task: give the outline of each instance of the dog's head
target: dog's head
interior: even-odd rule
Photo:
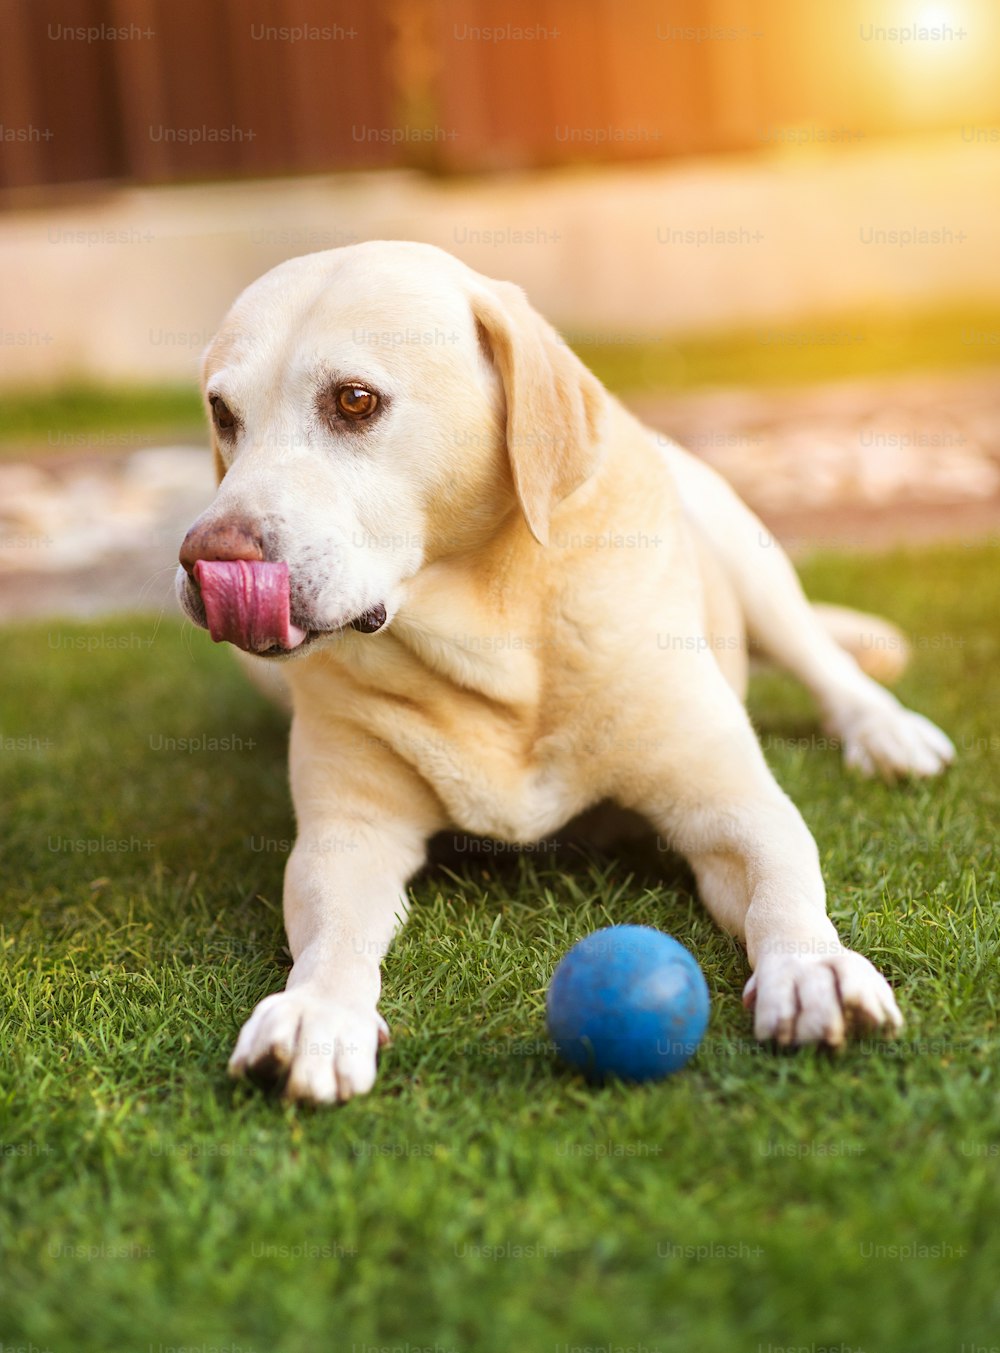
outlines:
[[[189,531],[181,548],[178,590],[183,608],[196,623],[207,624],[197,561],[284,562],[288,567],[292,627],[307,636],[296,653],[352,625],[370,631],[388,623],[405,602],[406,582],[433,561],[477,549],[516,514],[541,544],[547,543],[551,512],[595,471],[605,391],[514,286],[481,277],[441,250],[418,244],[371,242],[291,260],[270,271],[241,294],[203,358],[203,389],[220,483],[216,499]],[[268,656],[287,656],[288,646],[270,645]]]

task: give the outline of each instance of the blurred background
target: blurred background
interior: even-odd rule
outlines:
[[[0,618],[54,609],[92,615],[111,606],[168,606],[170,570],[182,532],[213,491],[196,388],[198,356],[238,291],[283,258],[376,237],[437,243],[488,275],[516,280],[604,380],[643,416],[718,464],[793,551],[832,545],[857,549],[929,538],[998,539],[1000,514],[1000,8],[991,0],[372,0],[0,0]]]

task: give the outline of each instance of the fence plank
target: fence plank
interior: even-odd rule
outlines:
[[[166,0],[0,0],[5,41],[0,48],[0,186],[110,179],[152,182],[406,165],[459,173],[649,159],[779,144],[789,129],[816,127],[817,140],[841,126],[859,138],[942,119],[956,121],[962,93],[942,86],[942,64],[928,110],[920,105],[917,50],[862,39],[861,26],[893,18],[892,0],[602,0],[407,0]],[[1000,93],[985,55],[954,45],[941,58],[963,59],[969,72],[969,116],[981,121],[1000,114]],[[982,2],[985,52],[1000,36],[1000,23]]]
[[[49,179],[47,145],[54,134],[38,90],[34,63],[31,58],[30,21],[24,0],[0,0],[0,20],[5,41],[0,42],[0,88],[3,92],[3,142],[0,151],[0,186],[10,187],[43,182]]]

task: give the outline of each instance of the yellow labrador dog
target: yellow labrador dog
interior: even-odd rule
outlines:
[[[239,1034],[230,1071],[279,1081],[289,1098],[333,1103],[370,1090],[387,1028],[378,1011],[381,960],[407,911],[406,884],[424,862],[427,839],[444,828],[527,844],[602,802],[639,814],[691,862],[703,901],[719,924],[745,942],[753,972],[744,991],[758,1039],[838,1045],[851,1030],[902,1025],[891,988],[866,958],[843,947],[828,916],[816,846],[798,811],[774,781],[744,708],[748,640],[809,687],[850,765],[867,774],[935,776],[954,756],[949,739],[860,670],[861,630],[886,622],[826,613],[806,601],[790,563],[726,483],[703,463],[640,424],[587,370],[514,285],[484,278],[441,250],[416,243],[368,242],[284,262],[241,294],[203,360],[203,381],[220,481],[217,495],[183,541],[177,591],[188,617],[248,651],[291,695],[290,772],[299,833],[286,869],[284,914],[294,964],[285,990],[262,999]]]

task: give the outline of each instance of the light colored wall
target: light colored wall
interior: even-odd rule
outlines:
[[[478,180],[436,180],[407,171],[244,183],[109,191],[84,204],[12,211],[0,218],[0,383],[194,379],[199,353],[238,290],[286,257],[369,238],[410,238],[442,245],[484,273],[520,282],[538,308],[570,335],[674,335],[819,318],[868,309],[899,311],[958,300],[1000,304],[1000,130],[982,126],[916,142],[797,146],[750,157],[693,160],[650,167],[555,172]],[[904,232],[894,243],[870,243],[870,232]]]

